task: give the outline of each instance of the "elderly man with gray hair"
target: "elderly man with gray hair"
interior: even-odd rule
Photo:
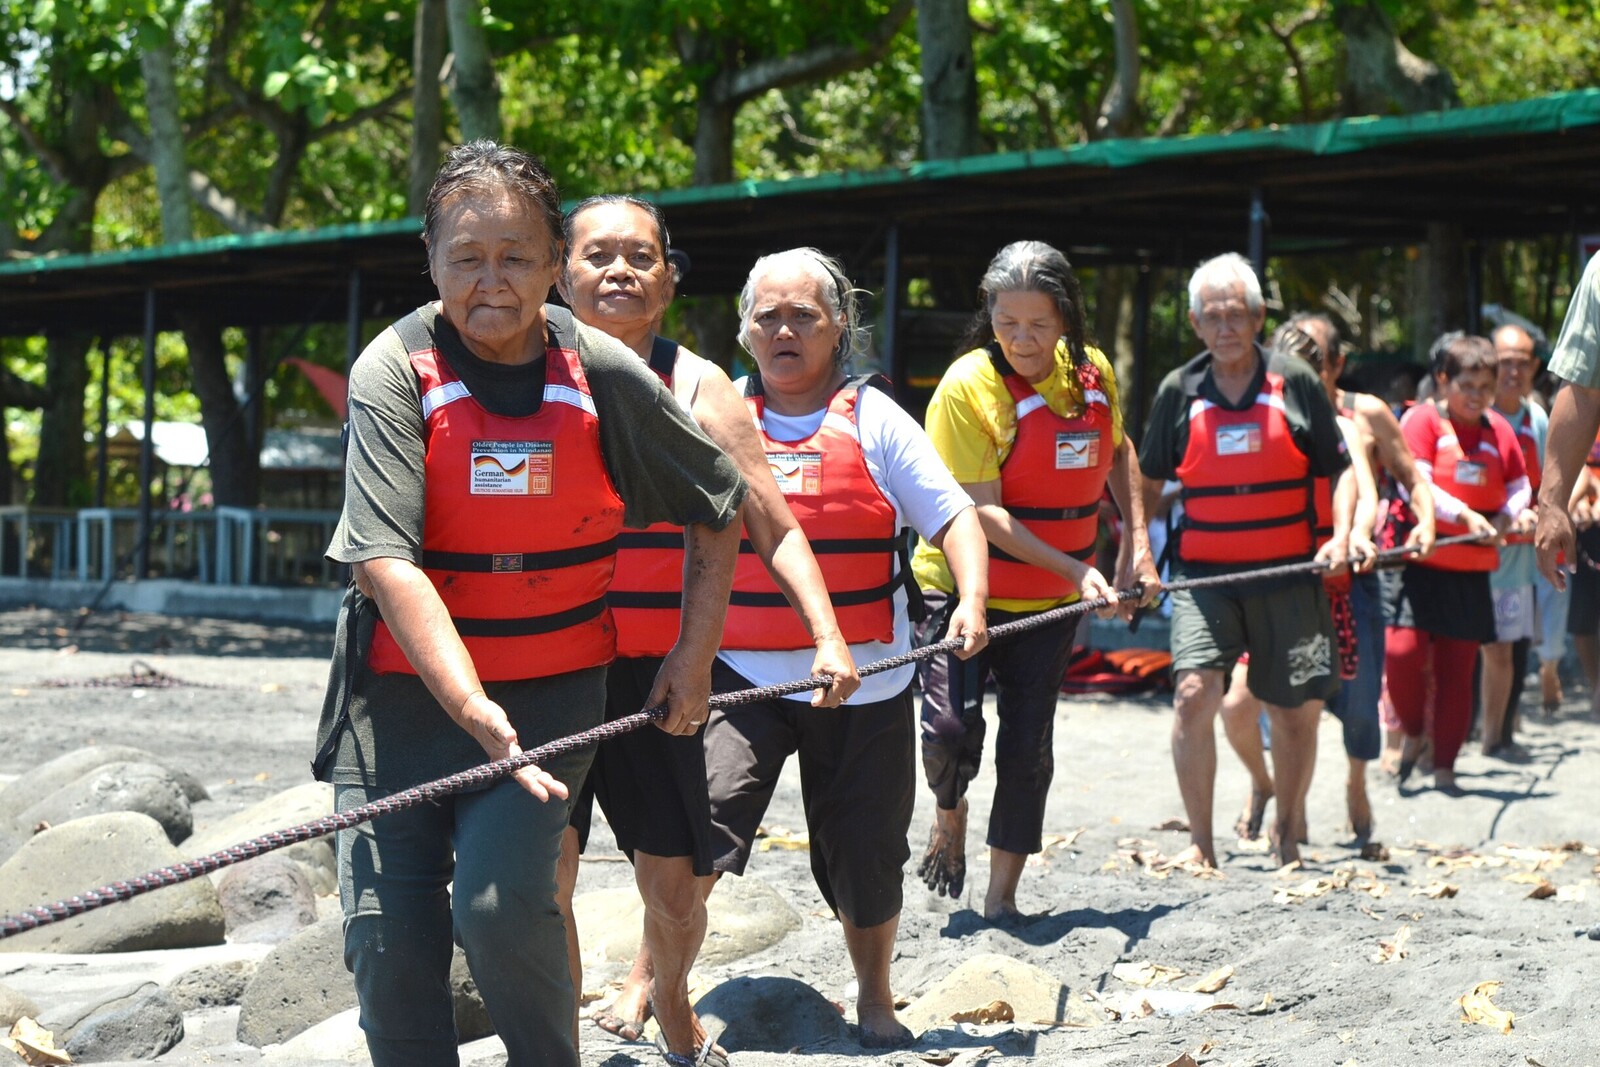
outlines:
[[[1317,558],[1332,568],[1342,566],[1348,548],[1351,480],[1338,477],[1350,465],[1347,450],[1323,384],[1307,363],[1261,347],[1256,341],[1266,316],[1256,272],[1240,255],[1228,253],[1203,263],[1189,281],[1190,324],[1207,349],[1165,377],[1155,398],[1139,458],[1147,514],[1156,506],[1165,480],[1179,481],[1185,516],[1175,533],[1173,578],[1222,575]],[[1216,866],[1212,828],[1216,753],[1214,722],[1223,696],[1226,671],[1247,654],[1249,687],[1265,702],[1273,725],[1276,808],[1274,847],[1281,863],[1296,861],[1305,790],[1314,769],[1318,713],[1339,686],[1333,625],[1320,574],[1306,573],[1174,593],[1171,646],[1175,678],[1173,755],[1193,843],[1184,858]],[[1332,538],[1317,548],[1315,483],[1320,476],[1338,485]]]

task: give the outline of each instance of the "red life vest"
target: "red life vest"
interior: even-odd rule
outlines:
[[[656,523],[642,530],[624,530],[619,534],[615,574],[606,599],[612,610],[617,632],[617,656],[626,658],[661,657],[670,652],[679,637],[683,580],[684,554],[683,528],[669,523]],[[652,347],[649,366],[671,391],[679,344],[674,341],[657,336]]]
[[[1001,502],[1010,514],[1052,548],[1079,560],[1093,559],[1099,524],[1099,504],[1113,460],[1112,415],[1096,364],[1086,360],[1078,373],[1085,400],[1083,412],[1070,418],[1055,414],[1040,393],[1010,366],[996,344],[987,350],[1016,406],[1016,437],[1012,448],[1001,465]],[[989,596],[1020,599],[1057,599],[1077,596],[1079,587],[1068,579],[1016,559],[991,543],[989,547]]]
[[[1209,563],[1256,563],[1309,558],[1313,550],[1314,494],[1309,460],[1294,440],[1284,404],[1284,377],[1267,369],[1261,389],[1250,407],[1238,411],[1228,410],[1198,396],[1191,398],[1188,415],[1189,433],[1184,455],[1176,470],[1184,508],[1177,550],[1179,560]]]
[[[764,419],[765,401],[758,374],[746,382],[746,398],[774,476],[817,559],[842,635],[847,643],[888,642],[894,637],[893,593],[907,581],[904,539],[899,536],[895,509],[870,474],[862,450],[856,416],[860,393],[868,385],[888,391],[888,382],[879,376],[849,379],[831,398],[820,426],[812,436],[792,443],[776,440],[767,434]],[[813,647],[812,639],[746,538],[741,542],[721,647],[734,650],[788,651]],[[901,574],[894,573],[897,553],[901,560]]]
[[[606,601],[624,509],[603,462],[593,401],[575,348],[547,347],[543,402],[533,415],[520,418],[498,417],[481,406],[435,347],[429,326],[414,314],[396,325],[420,382],[426,451],[426,494],[421,566],[438,591],[482,681],[504,681],[549,676],[606,664],[615,657],[615,631]],[[377,673],[417,673],[385,623],[377,623],[368,664]],[[551,315],[562,336],[571,337],[570,317]]]
[[[1538,443],[1532,429],[1531,406],[1524,402],[1522,413],[1514,427],[1518,443],[1524,458],[1524,464],[1530,484],[1531,500],[1530,507],[1536,508],[1539,490],[1542,480],[1542,472],[1539,461]],[[1505,541],[1509,544],[1531,544],[1534,540],[1532,534],[1508,534]]]
[[[1477,428],[1477,441],[1469,447],[1463,444],[1451,419],[1441,413],[1434,404],[1419,405],[1407,418],[1432,418],[1436,437],[1432,484],[1487,518],[1504,507],[1507,497],[1504,463],[1496,445],[1496,439],[1490,415],[1481,415]],[[1438,549],[1427,558],[1417,561],[1418,565],[1452,571],[1494,571],[1498,566],[1499,552],[1492,542],[1450,545]],[[1436,518],[1438,539],[1470,533],[1466,524]]]

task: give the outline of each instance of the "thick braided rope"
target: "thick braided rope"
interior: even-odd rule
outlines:
[[[532,749],[416,786],[345,811],[268,833],[199,858],[180,862],[0,919],[0,939],[60,921],[167,886],[176,885],[296,843],[311,840],[474,787],[486,785],[527,766],[616,737],[667,717],[667,707],[658,705]],[[1077,602],[988,629],[991,641],[1143,595],[1141,589],[1117,591],[1113,597]],[[1171,591],[1189,590],[1325,570],[1316,560],[1201,578],[1175,580],[1164,587]],[[727,708],[829,687],[833,678],[822,676],[716,695],[709,699],[710,708]],[[951,638],[862,666],[857,673],[867,677],[962,647],[963,639]],[[1411,551],[1404,547],[1379,552],[1379,563],[1400,562]],[[1440,539],[1437,546],[1481,540],[1476,534]]]

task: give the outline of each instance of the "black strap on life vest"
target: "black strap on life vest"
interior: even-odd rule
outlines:
[[[422,566],[426,569],[478,573],[514,573],[549,570],[580,565],[609,557],[618,549],[620,538],[612,538],[605,541],[558,550],[538,551],[466,553],[423,549]]]
[[[679,345],[677,341],[657,335],[653,340],[648,363],[651,370],[668,382],[672,382]]]
[[[1097,515],[1099,510],[1099,500],[1093,503],[1069,508],[1049,508],[1006,506],[1006,511],[1015,518],[1049,521],[1072,520],[1086,518]]]
[[[550,633],[593,620],[602,614],[607,606],[607,599],[603,596],[567,610],[547,615],[501,619],[491,619],[452,617],[455,628],[462,637],[496,638],[501,637],[518,637]]]

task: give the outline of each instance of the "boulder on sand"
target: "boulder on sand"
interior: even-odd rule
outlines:
[[[358,1005],[354,983],[343,962],[344,941],[342,919],[332,917],[307,928],[274,948],[260,963],[241,996],[237,1036],[240,1041],[257,1047],[285,1043],[327,1020]],[[459,948],[455,948],[449,980],[454,997],[456,1026],[459,1041],[472,1041],[495,1032]]]
[[[170,998],[185,1012],[210,1007],[236,1006],[258,963],[252,960],[230,960],[224,962],[201,966],[185,972],[168,983],[165,989]]]
[[[707,903],[707,931],[697,963],[703,967],[720,965],[754,954],[778,942],[801,926],[801,919],[781,894],[757,877],[723,877]],[[599,890],[578,895],[572,904],[585,959],[620,963],[633,961],[642,935],[643,908],[636,889],[630,886]]]
[[[1010,1005],[1017,1023],[1048,1024],[1063,1023],[1079,1026],[1099,1026],[1103,1016],[1071,996],[1067,985],[1051,974],[1035,966],[994,953],[971,957],[898,1014],[903,1024],[918,1034],[933,1028],[953,1026],[952,1015],[983,1008],[998,1000]]]
[[[50,1013],[38,1022],[54,1034],[56,1046],[65,1049],[75,1062],[99,1062],[135,1059],[154,1059],[174,1047],[184,1036],[183,1013],[167,994],[152,981],[119,989],[88,1003]]]
[[[310,822],[333,813],[333,787],[325,783],[309,782],[271,796],[250,807],[212,823],[200,823],[183,847],[186,856],[197,857],[216,852],[267,833]],[[336,865],[330,836],[286,846],[277,852],[301,865],[318,895],[337,892]]]
[[[147,815],[159,822],[172,844],[178,844],[190,836],[194,825],[191,807],[182,785],[166,768],[153,763],[115,762],[100,766],[62,786],[23,810],[16,818],[21,827],[31,827],[42,823],[54,826],[91,815],[119,811],[134,811]]]
[[[37,1019],[39,1009],[30,999],[7,986],[0,984],[0,1030],[8,1030],[19,1018],[28,1017]]]
[[[0,913],[13,914],[30,907],[46,904],[179,862],[183,858],[156,821],[140,813],[118,812],[80,818],[37,834],[0,867]],[[214,885],[203,877],[147,893],[1,940],[0,952],[59,952],[88,953],[195,947],[223,943],[225,923]]]
[[[289,857],[276,853],[270,853],[224,871],[217,886],[230,940],[237,942],[275,943],[283,941],[317,921],[317,905],[312,887],[302,867]]]
[[[97,768],[111,763],[126,762],[155,764],[164,767],[181,785],[190,803],[208,799],[208,793],[195,777],[182,767],[151,752],[131,746],[112,744],[86,746],[65,753],[22,774],[0,791],[0,821],[13,819],[40,799]]]

